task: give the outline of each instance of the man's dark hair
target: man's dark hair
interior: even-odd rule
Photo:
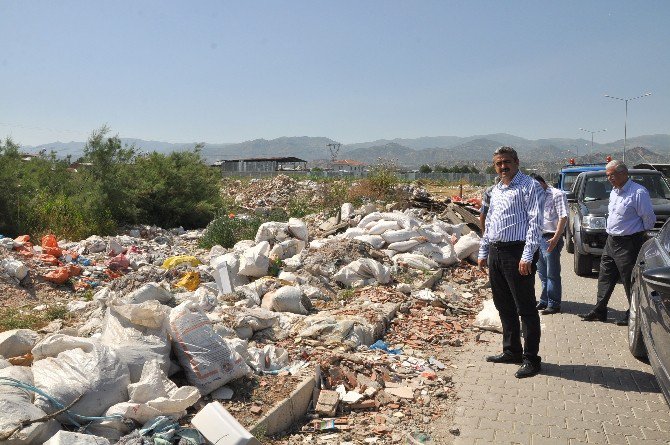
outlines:
[[[546,182],[543,177],[535,173],[531,173],[529,176],[539,182],[545,183],[546,185]]]
[[[500,147],[494,151],[493,156],[507,154],[511,156],[515,161],[519,160],[516,150],[511,147],[506,146],[502,146]]]

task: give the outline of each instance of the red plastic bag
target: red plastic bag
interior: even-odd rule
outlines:
[[[108,268],[112,270],[117,270],[124,269],[129,267],[130,263],[129,259],[123,254],[119,254],[108,261]]]

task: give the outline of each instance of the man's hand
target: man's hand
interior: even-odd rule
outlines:
[[[520,274],[525,276],[526,275],[530,275],[532,269],[531,268],[531,264],[532,263],[521,260],[519,263],[519,267],[518,269]]]
[[[484,269],[488,267],[486,258],[482,258],[478,259],[478,265],[479,269],[483,271]]]
[[[551,253],[558,243],[558,242],[560,239],[560,235],[557,234],[549,240],[547,249],[547,253]]]

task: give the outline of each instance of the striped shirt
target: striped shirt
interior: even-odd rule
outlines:
[[[525,244],[521,260],[527,262],[531,262],[540,242],[542,231],[545,194],[538,182],[522,172],[518,171],[508,186],[500,182],[493,188],[490,205],[486,221],[484,234],[481,241],[478,256],[479,260],[487,258],[489,253],[489,243],[494,242],[501,242],[524,241]]]
[[[558,223],[560,219],[567,216],[567,197],[562,191],[549,185],[545,191],[545,201],[543,217],[544,217],[543,226],[543,233],[555,233],[558,227]]]

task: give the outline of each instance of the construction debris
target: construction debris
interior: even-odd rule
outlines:
[[[318,216],[262,224],[253,240],[241,241],[229,250],[218,245],[207,251],[196,247],[203,231],[165,230],[154,227],[131,228],[125,235],[70,241],[45,236],[37,246],[26,236],[0,242],[0,274],[6,294],[29,300],[28,288],[53,297],[49,305],[34,305],[29,311],[45,311],[60,302],[64,312],[38,331],[19,329],[0,333],[0,421],[0,441],[40,443],[86,443],[83,433],[102,442],[141,443],[143,437],[158,437],[170,444],[193,436],[192,424],[208,441],[217,441],[221,432],[208,427],[211,416],[226,422],[235,420],[246,443],[256,443],[247,430],[281,398],[289,395],[302,376],[318,374],[318,396],[303,423],[287,434],[301,434],[307,442],[328,440],[400,443],[410,430],[429,435],[432,422],[446,412],[452,393],[450,356],[477,330],[471,325],[487,292],[485,275],[474,266],[479,239],[460,205],[432,199],[420,186],[406,188],[407,201],[386,207],[343,205],[334,221]],[[279,176],[270,181],[252,181],[251,187],[235,192],[238,203],[253,209],[287,204],[299,186],[317,189],[323,185]],[[268,277],[272,264],[279,269]]]

